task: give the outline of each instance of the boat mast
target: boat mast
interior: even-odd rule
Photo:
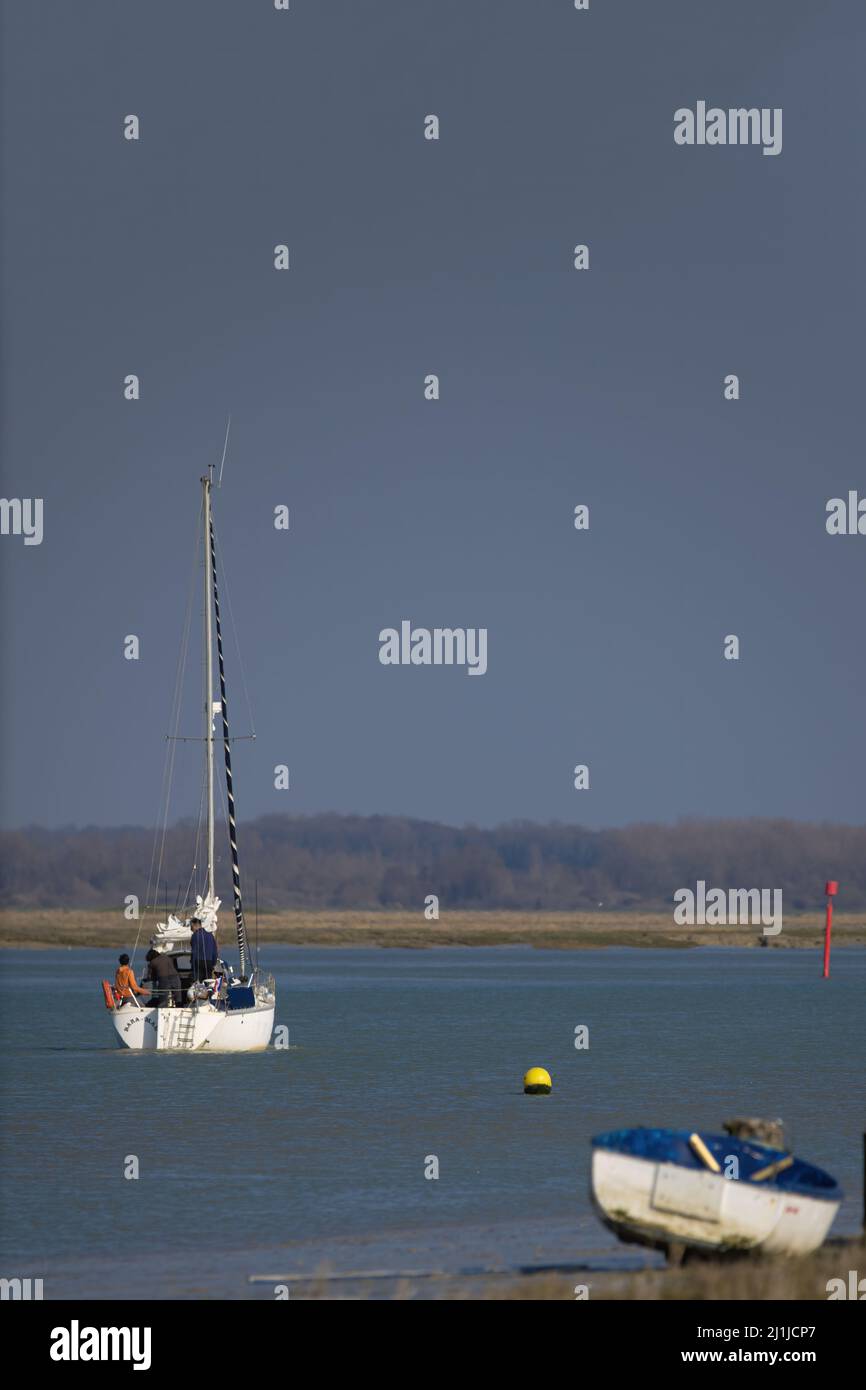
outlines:
[[[205,557],[204,580],[205,616],[205,669],[204,673],[206,762],[207,768],[207,885],[208,897],[213,901],[215,894],[214,863],[214,788],[213,701],[212,679],[213,675],[213,647],[211,596],[213,585],[213,553],[207,537],[212,534],[211,502],[212,471],[209,467],[207,474],[201,479],[204,492],[204,539]]]
[[[209,505],[207,519],[210,562],[209,566],[212,583],[216,631],[218,668],[219,673],[226,781],[227,807],[232,865],[234,905],[239,956],[240,977],[245,980],[248,974],[249,951],[246,934],[242,900],[236,825],[225,675],[216,566],[215,533]]]

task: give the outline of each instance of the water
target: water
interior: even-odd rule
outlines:
[[[860,1222],[866,950],[837,950],[832,980],[822,982],[817,952],[693,949],[537,952],[527,948],[387,950],[269,947],[262,959],[277,977],[277,1022],[289,1026],[291,1048],[246,1056],[136,1054],[116,1049],[98,981],[113,971],[113,957],[89,950],[5,952],[2,1014],[2,1274],[46,1277],[46,1296],[70,1292],[154,1297],[207,1292],[246,1297],[246,1275],[268,1270],[461,1267],[613,1259],[618,1248],[593,1215],[588,1198],[589,1136],[615,1126],[645,1124],[715,1129],[732,1114],[781,1115],[797,1153],[834,1173],[847,1191],[834,1233],[854,1232]],[[524,1097],[520,1079],[530,1064],[547,1066],[555,1083],[550,1097]],[[574,1049],[575,1026],[589,1025],[589,1051]],[[123,1178],[128,1155],[139,1160],[139,1180]],[[439,1159],[439,1180],[423,1177],[429,1155]]]

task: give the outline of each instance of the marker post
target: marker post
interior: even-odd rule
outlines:
[[[825,885],[826,905],[826,917],[823,968],[823,979],[829,978],[832,925],[832,899],[838,892],[838,881],[827,881]]]

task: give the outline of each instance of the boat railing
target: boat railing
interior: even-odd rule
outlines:
[[[254,992],[254,996],[258,1004],[269,1004],[275,1002],[275,982],[273,974],[256,969],[250,979],[249,983]]]

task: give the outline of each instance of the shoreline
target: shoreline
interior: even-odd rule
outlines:
[[[448,1232],[436,1232],[427,1252],[417,1250],[417,1231],[411,1256],[388,1258],[371,1237],[348,1238],[335,1268],[332,1257],[311,1260],[301,1246],[273,1246],[266,1249],[208,1252],[209,1274],[190,1270],[189,1252],[148,1252],[141,1256],[131,1278],[128,1264],[114,1256],[81,1254],[29,1260],[26,1265],[43,1271],[46,1299],[91,1298],[134,1303],[154,1298],[154,1287],[162,1284],[162,1297],[173,1302],[221,1299],[233,1301],[274,1300],[276,1286],[288,1287],[292,1301],[455,1301],[574,1301],[578,1297],[594,1301],[828,1301],[830,1279],[849,1283],[849,1271],[862,1269],[866,1260],[866,1237],[862,1234],[832,1236],[813,1254],[799,1258],[741,1255],[717,1256],[692,1254],[679,1268],[667,1267],[649,1252],[619,1245],[602,1253],[529,1264],[503,1262],[499,1267],[442,1259],[436,1240]],[[372,1240],[371,1259],[364,1255]]]
[[[298,910],[260,915],[257,927],[248,919],[248,935],[260,945],[274,944],[309,947],[370,947],[416,949],[436,947],[525,946],[550,950],[579,950],[618,947],[672,949],[723,947],[782,949],[821,949],[824,935],[823,913],[793,914],[777,935],[764,935],[760,926],[676,926],[669,914],[658,912],[526,912],[509,910],[443,912],[438,921],[427,921],[421,912],[392,911]],[[114,950],[129,949],[139,927],[112,909],[28,909],[0,909],[0,949],[43,949],[73,947]],[[832,939],[835,948],[866,946],[866,922],[856,914],[836,914]],[[141,927],[141,943],[148,940],[161,913],[151,913]]]
[[[572,1268],[511,1272],[501,1275],[455,1276],[428,1297],[465,1300],[575,1301],[575,1285],[585,1285],[589,1301],[732,1301],[828,1301],[828,1282],[832,1279],[846,1279],[849,1268],[860,1269],[866,1257],[866,1236],[830,1237],[815,1253],[801,1258],[748,1256],[721,1258],[693,1258],[679,1268],[662,1267],[627,1270]],[[309,1297],[323,1297],[322,1292],[310,1291]]]

